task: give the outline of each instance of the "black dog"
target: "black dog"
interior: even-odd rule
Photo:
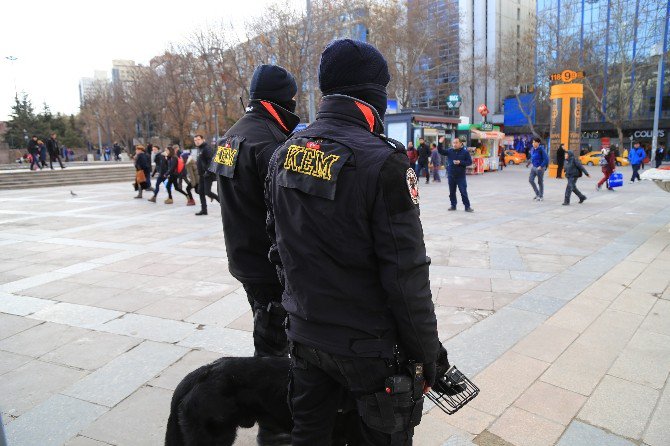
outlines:
[[[290,434],[293,424],[288,404],[288,389],[290,362],[288,357],[225,357],[201,367],[190,373],[180,382],[173,394],[165,441],[165,446],[231,446],[236,439],[238,427],[250,428],[256,423],[267,432],[285,433],[286,443],[290,444]],[[352,401],[343,401],[343,405],[347,407],[338,414],[333,434],[332,446],[355,446],[362,444],[358,432],[359,417]],[[450,367],[446,350],[441,345],[437,366],[437,377],[442,376]]]

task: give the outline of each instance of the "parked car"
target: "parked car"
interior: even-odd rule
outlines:
[[[602,153],[599,151],[591,151],[584,155],[580,156],[580,160],[582,164],[592,166],[599,165],[600,159],[602,157]],[[626,158],[620,156],[616,158],[616,162],[617,166],[627,166],[630,164],[627,158]]]
[[[509,165],[520,164],[524,163],[526,161],[526,157],[525,153],[518,152],[510,149],[511,150],[505,150],[505,163]]]

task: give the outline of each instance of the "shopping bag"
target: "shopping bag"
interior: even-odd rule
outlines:
[[[623,186],[623,174],[619,172],[613,172],[610,176],[608,180],[608,187],[610,188],[614,188]]]

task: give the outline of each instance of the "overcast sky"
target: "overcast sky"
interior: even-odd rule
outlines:
[[[193,30],[211,23],[232,20],[241,23],[246,17],[259,14],[270,0],[191,0],[175,2],[177,7],[170,2],[149,0],[84,1],[80,0],[1,0],[0,11],[0,120],[6,120],[14,102],[15,88],[28,93],[37,111],[42,110],[42,103],[46,102],[54,113],[77,113],[79,104],[78,85],[80,78],[93,76],[94,69],[110,71],[112,59],[129,59],[146,65],[152,57],[162,53],[170,43],[183,41]],[[291,0],[297,5],[303,5],[305,0]],[[17,57],[15,61],[7,60],[8,56]]]

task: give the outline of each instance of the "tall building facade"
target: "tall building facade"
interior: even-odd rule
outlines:
[[[517,66],[512,57],[533,57],[533,53],[528,51],[527,43],[522,40],[532,31],[535,21],[536,0],[459,0],[459,10],[461,19],[459,32],[460,40],[459,58],[460,94],[463,99],[461,107],[461,116],[468,116],[472,120],[482,119],[476,109],[483,103],[491,110],[488,120],[496,124],[503,124],[503,108],[505,97],[509,95],[513,82],[505,81],[511,76],[502,76],[500,70],[516,70]],[[501,57],[511,59],[505,61]]]
[[[134,61],[130,60],[112,60],[112,82],[117,83],[126,83],[132,80],[133,73],[137,66]]]
[[[615,136],[611,120],[617,120],[623,123],[625,141],[619,143],[628,143],[631,138],[650,139],[655,107],[655,101],[659,62],[661,67],[660,78],[662,89],[661,124],[662,135],[668,136],[670,125],[670,79],[667,60],[670,42],[667,23],[670,18],[670,0],[537,0],[538,33],[537,62],[537,85],[547,83],[550,72],[562,69],[584,70],[589,79],[590,87],[586,85],[582,117],[582,129],[587,140],[605,136]]]
[[[412,107],[441,109],[448,114],[464,116],[472,121],[481,118],[477,111],[479,105],[486,104],[490,111],[489,120],[496,124],[502,124],[504,100],[512,86],[498,72],[504,65],[507,70],[516,70],[514,61],[501,60],[501,54],[508,57],[516,52],[519,57],[533,57],[533,52],[523,45],[522,39],[532,30],[536,8],[536,0],[434,0],[422,6],[429,9],[428,17],[439,22],[447,31],[448,37],[434,43],[439,46],[439,60],[425,61],[424,66],[417,68],[430,72],[423,83],[421,91]],[[447,96],[457,92],[462,98],[461,110],[449,110],[446,103]],[[437,70],[431,70],[437,64]],[[410,8],[413,1],[409,0]]]
[[[85,77],[80,79],[79,86],[79,90],[80,106],[83,105],[87,98],[91,96],[96,90],[103,87],[107,85],[109,81],[108,82],[107,72],[103,70],[94,70],[94,77]]]

